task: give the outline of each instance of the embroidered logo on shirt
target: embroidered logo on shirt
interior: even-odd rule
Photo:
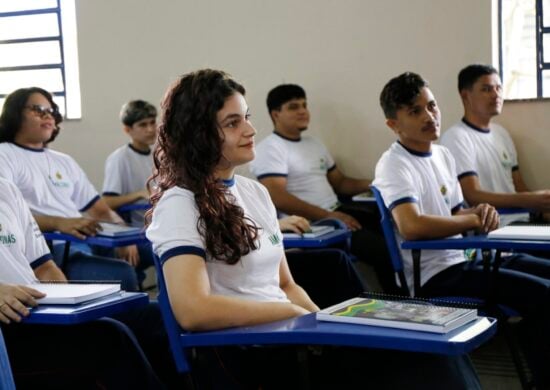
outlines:
[[[443,196],[445,202],[448,206],[450,203],[450,201],[447,196],[448,192],[448,191],[447,187],[443,184],[440,188],[440,191]]]
[[[61,173],[58,171],[57,171],[54,176],[55,176],[55,180],[51,175],[48,175],[48,177],[53,185],[60,188],[66,188],[70,187],[70,183],[67,181],[63,181],[63,177]]]
[[[510,159],[506,151],[502,151],[501,165],[506,169],[512,168],[513,163]]]
[[[6,245],[10,245],[16,243],[16,238],[14,234],[13,233],[9,233],[7,234],[0,234],[0,243]],[[0,225],[0,231],[1,233],[3,228],[1,224]]]
[[[320,169],[323,170],[327,169],[326,162],[324,158],[320,158]]]
[[[268,236],[269,241],[274,245],[274,246],[280,244],[281,242],[279,235],[276,233],[274,233]]]

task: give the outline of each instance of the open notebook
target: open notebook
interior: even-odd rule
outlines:
[[[28,286],[46,294],[46,297],[36,300],[40,304],[77,304],[104,297],[121,291],[121,286],[117,283],[36,283],[28,285]]]
[[[506,239],[529,240],[550,240],[550,225],[534,225],[525,224],[523,225],[511,225],[503,227],[488,233],[488,238],[493,239]]]
[[[142,228],[138,227],[134,227],[105,222],[100,222],[100,227],[101,225],[102,230],[97,232],[97,235],[102,236],[113,237],[117,237],[137,234],[141,232]]]

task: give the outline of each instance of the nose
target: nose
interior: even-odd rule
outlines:
[[[257,131],[251,122],[247,122],[246,125],[246,129],[244,135],[246,137],[252,137],[256,135],[257,133]]]

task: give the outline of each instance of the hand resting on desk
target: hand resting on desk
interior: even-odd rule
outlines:
[[[30,314],[28,307],[33,307],[37,306],[36,298],[41,298],[45,297],[45,294],[32,288],[24,286],[4,284],[0,284],[0,321],[4,323],[9,324],[11,321],[20,322],[22,316],[25,317]]]

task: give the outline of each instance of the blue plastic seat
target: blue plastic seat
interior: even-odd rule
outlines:
[[[6,347],[0,327],[0,390],[15,390],[15,385],[11,369]]]

